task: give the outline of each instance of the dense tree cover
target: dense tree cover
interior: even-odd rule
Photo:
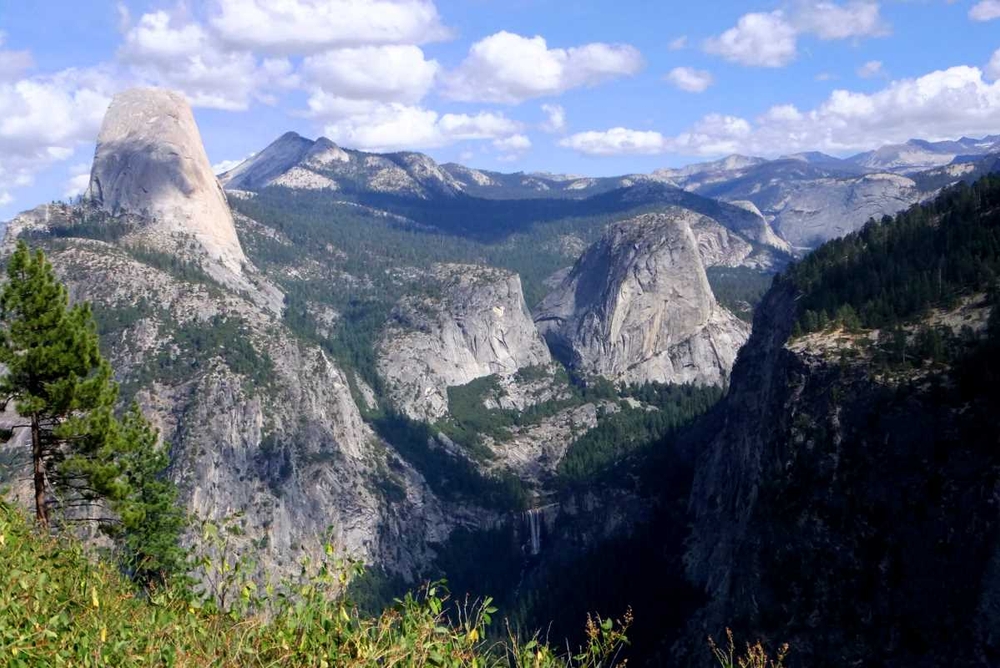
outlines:
[[[22,240],[7,263],[7,281],[0,292],[0,360],[6,373],[0,378],[0,393],[6,406],[10,401],[24,422],[12,428],[29,430],[36,517],[42,528],[79,521],[94,521],[108,533],[120,538],[126,566],[136,578],[145,582],[160,578],[180,565],[177,543],[184,519],[174,505],[174,487],[163,478],[168,460],[153,429],[134,405],[121,421],[113,414],[119,393],[109,365],[100,354],[97,329],[88,304],[69,305],[67,292],[41,251],[32,253]]]
[[[774,275],[745,267],[732,268],[728,267],[708,267],[706,271],[712,290],[718,302],[743,320],[750,321],[757,306],[771,285]]]
[[[498,404],[501,394],[497,376],[493,375],[477,379],[465,385],[448,387],[449,407],[449,416],[437,425],[448,436],[467,447],[478,456],[487,458],[491,455],[484,443],[484,436],[499,441],[509,440],[512,436],[511,429],[533,425],[565,409],[585,403],[586,386],[573,383],[567,371],[562,368],[551,370],[544,367],[527,367],[518,372],[517,377],[520,382],[528,382],[530,378],[538,379],[552,374],[551,391],[559,397],[534,404],[522,410],[494,408],[486,408],[485,402],[491,399]]]
[[[295,191],[278,187],[265,189],[252,198],[232,200],[236,210],[280,232],[294,245],[290,246],[263,235],[243,235],[247,253],[258,265],[288,265],[301,260],[303,253],[315,248],[326,265],[371,282],[369,286],[352,285],[352,293],[368,291],[370,297],[379,298],[399,276],[397,270],[402,267],[426,267],[435,262],[481,263],[509,269],[521,275],[527,304],[534,305],[548,292],[543,281],[557,270],[573,264],[583,248],[597,239],[607,224],[675,204],[687,205],[707,215],[726,216],[733,207],[685,193],[669,192],[662,196],[628,197],[621,190],[585,200],[482,200],[468,197],[425,200],[380,196],[364,203],[386,208],[401,217],[393,217],[345,200],[336,193]]]
[[[889,328],[921,314],[930,307],[950,305],[959,295],[988,290],[1000,277],[1000,174],[987,176],[971,185],[961,184],[946,191],[932,202],[914,207],[891,218],[869,222],[862,229],[843,238],[829,242],[787,271],[787,278],[800,290],[798,332],[819,331],[836,322],[850,327]]]
[[[445,500],[472,501],[483,507],[503,511],[526,509],[529,502],[529,494],[521,480],[510,473],[495,475],[482,474],[469,460],[448,453],[437,441],[437,432],[425,423],[416,421],[391,411],[385,411],[369,418],[373,428],[422,474],[433,491]]]
[[[578,217],[551,221],[538,228],[531,228],[503,240],[490,242],[451,233],[438,227],[402,218],[388,217],[375,211],[346,203],[328,194],[290,191],[282,188],[269,188],[252,198],[232,202],[240,212],[278,231],[293,244],[294,248],[271,239],[254,237],[247,245],[247,252],[254,261],[265,266],[289,264],[302,260],[302,252],[313,248],[326,266],[369,281],[367,285],[352,285],[352,293],[382,300],[393,296],[399,289],[398,284],[411,282],[397,270],[404,267],[425,268],[436,262],[480,263],[512,269],[521,275],[528,303],[533,304],[545,294],[543,280],[555,271],[575,262],[580,244],[594,241],[603,226],[621,216],[586,213]],[[566,234],[581,238],[574,248],[563,248],[558,240]]]
[[[689,423],[712,407],[722,397],[723,389],[714,386],[672,385],[654,383],[626,388],[624,396],[640,401],[644,405],[636,406],[625,400],[620,401],[618,412],[607,412],[599,417],[598,425],[571,443],[565,457],[559,464],[559,477],[568,484],[583,483],[627,455],[656,444],[673,431]]]

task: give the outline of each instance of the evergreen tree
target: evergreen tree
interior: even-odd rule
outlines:
[[[147,583],[181,567],[184,561],[177,542],[185,520],[175,504],[175,487],[163,476],[168,463],[166,450],[157,446],[158,436],[134,404],[120,422],[113,415],[118,392],[109,364],[101,357],[96,327],[88,304],[69,305],[67,292],[40,251],[32,253],[22,240],[10,259],[7,270],[8,280],[0,292],[0,361],[8,372],[0,380],[0,396],[5,404],[11,402],[31,433],[36,517],[43,527],[50,525],[50,511],[57,501],[91,507],[105,506],[113,516],[95,518],[104,531],[120,539],[128,568],[138,580]]]
[[[184,572],[185,554],[179,544],[180,535],[186,523],[183,512],[176,503],[176,487],[163,475],[169,463],[167,448],[158,446],[158,433],[143,415],[137,404],[133,403],[121,421],[114,446],[120,475],[126,484],[124,495],[112,499],[111,506],[121,520],[121,525],[111,525],[112,533],[116,533],[121,539],[123,565],[135,580],[145,585],[163,581],[167,574]]]
[[[30,428],[36,517],[42,526],[48,526],[52,501],[55,496],[75,491],[85,495],[92,490],[92,479],[97,473],[108,479],[107,463],[95,460],[106,444],[114,423],[112,411],[117,394],[109,366],[100,355],[96,330],[89,307],[83,303],[70,308],[66,290],[41,252],[31,253],[22,240],[8,262],[8,280],[0,293],[0,362],[8,371],[0,380],[0,395],[5,406],[13,400],[16,411],[29,422],[19,428]]]

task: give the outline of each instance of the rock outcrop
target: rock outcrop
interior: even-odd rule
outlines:
[[[141,88],[126,91],[115,96],[107,112],[99,135],[88,189],[84,198],[109,213],[128,213],[142,216],[147,223],[145,233],[152,239],[169,240],[176,245],[192,238],[210,258],[239,274],[245,259],[223,191],[213,173],[189,105],[181,95],[161,89]]]
[[[981,156],[994,152],[1000,151],[1000,134],[977,139],[964,137],[957,140],[932,142],[924,140],[912,139],[902,144],[884,146],[872,151],[862,153],[848,158],[850,162],[858,165],[870,171],[886,171],[894,173],[909,174],[950,164],[957,158],[964,156]]]
[[[427,293],[404,298],[395,309],[390,323],[382,333],[377,347],[379,372],[386,384],[389,395],[404,413],[413,418],[433,421],[446,415],[448,410],[447,387],[463,385],[483,376],[512,374],[525,367],[549,364],[551,359],[544,342],[535,328],[523,298],[520,277],[508,271],[484,266],[462,265],[437,265],[427,275]]]
[[[686,640],[678,645],[679,665],[710,665],[703,655],[704,637],[732,628],[739,637],[771,637],[794,647],[791,666],[875,665],[880,666],[993,666],[1000,655],[996,631],[1000,615],[1000,523],[996,507],[997,473],[995,397],[965,396],[953,369],[938,367],[874,374],[870,357],[872,333],[823,332],[788,341],[797,317],[797,291],[786,282],[775,285],[758,309],[752,335],[733,370],[729,393],[688,447],[699,457],[689,503],[694,521],[686,562],[690,578],[708,594],[708,603],[691,621]],[[965,306],[950,314],[928,318],[927,323],[982,333],[983,310]]]
[[[686,213],[647,214],[612,226],[601,239],[587,250],[557,289],[548,295],[538,307],[535,320],[554,352],[578,370],[629,383],[646,382],[724,384],[738,352],[748,335],[748,326],[717,304],[707,280],[697,241]]]
[[[764,193],[750,196],[766,215],[772,219],[773,226],[782,237],[799,249],[813,248],[828,240],[845,235],[858,229],[870,219],[894,214],[920,201],[925,195],[909,177],[882,173],[850,178],[825,178],[797,183],[786,183],[776,189],[771,197]]]

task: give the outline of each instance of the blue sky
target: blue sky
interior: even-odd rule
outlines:
[[[809,149],[844,155],[913,137],[939,139],[1000,133],[1000,0],[800,0],[693,3],[668,0],[284,0],[129,1],[2,0],[0,12],[0,220],[32,206],[78,192],[85,180],[102,114],[114,92],[135,85],[160,85],[181,91],[191,100],[211,161],[218,164],[247,157],[289,128],[311,137],[324,134],[344,146],[374,150],[419,149],[438,159],[505,171],[548,171],[601,175],[643,172],[737,152],[773,156]]]

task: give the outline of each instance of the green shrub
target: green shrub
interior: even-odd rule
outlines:
[[[502,668],[526,666],[541,668],[614,666],[627,639],[628,616],[619,624],[597,618],[588,621],[585,645],[570,656],[558,654],[535,638],[522,641],[512,632],[504,643],[488,640],[487,629],[497,611],[490,598],[456,606],[440,583],[399,599],[396,605],[375,617],[362,616],[350,602],[338,596],[354,567],[323,557],[313,564],[303,561],[303,578],[277,586],[259,587],[251,577],[255,567],[245,556],[231,557],[231,528],[205,523],[202,536],[214,556],[201,558],[203,582],[211,583],[197,590],[175,583],[142,595],[108,562],[91,558],[80,543],[66,536],[52,537],[32,530],[20,509],[0,501],[0,664],[17,668],[40,666],[172,666],[305,667],[422,666]]]

